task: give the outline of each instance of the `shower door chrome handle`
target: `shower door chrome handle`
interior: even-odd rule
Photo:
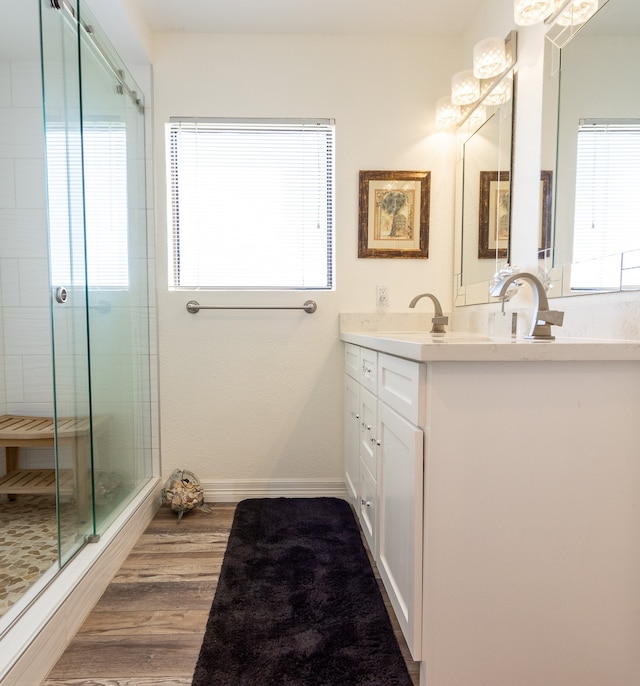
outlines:
[[[55,295],[56,301],[61,304],[63,304],[67,301],[68,297],[68,292],[66,288],[60,285],[56,290]]]

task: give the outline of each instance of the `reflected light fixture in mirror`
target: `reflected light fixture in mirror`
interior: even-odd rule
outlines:
[[[471,113],[468,118],[469,126],[472,128],[477,128],[486,120],[487,116],[487,108],[483,105],[478,105]]]
[[[493,89],[484,97],[483,102],[487,105],[491,105],[491,106],[504,104],[510,100],[512,96],[513,84],[513,77],[508,75],[507,75],[493,87]]]
[[[480,80],[474,76],[473,70],[466,70],[457,73],[452,77],[451,86],[451,100],[453,104],[462,106],[471,104],[477,101],[480,97]]]
[[[498,37],[490,37],[479,42],[474,46],[473,53],[473,74],[478,79],[486,79],[495,77],[502,73],[509,66],[508,63],[504,38]]]
[[[461,110],[459,106],[453,104],[450,97],[446,96],[439,99],[436,103],[436,125],[437,129],[443,131],[450,130],[456,127],[461,117]]]
[[[556,19],[557,23],[562,26],[574,26],[586,22],[590,17],[594,15],[598,8],[598,0],[574,0],[567,8],[560,12]]]
[[[565,26],[574,26],[586,22],[596,11],[598,7],[598,0],[514,0],[514,19],[516,24],[522,26],[529,26],[544,21],[550,22],[555,19],[558,24]]]

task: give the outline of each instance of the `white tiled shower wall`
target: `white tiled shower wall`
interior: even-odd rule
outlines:
[[[53,395],[46,211],[43,120],[40,64],[36,61],[13,62],[0,62],[0,230],[2,234],[2,252],[0,259],[1,336],[0,341],[0,387],[4,388],[4,394],[0,396],[1,413],[49,415],[53,412]],[[52,456],[41,450],[21,450],[22,466],[51,466]]]

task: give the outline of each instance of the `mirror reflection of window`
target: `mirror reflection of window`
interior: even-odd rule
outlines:
[[[640,173],[640,119],[582,119],[579,125],[577,146],[573,262],[580,264],[572,270],[571,288],[577,290],[618,288],[620,284],[620,260],[616,258],[601,260],[597,258],[640,249],[640,195],[637,184]]]
[[[543,96],[542,169],[553,171],[553,187],[551,225],[552,243],[549,250],[539,250],[539,257],[544,260],[543,268],[548,271],[556,270],[552,277],[560,287],[550,293],[551,297],[607,291],[640,289],[640,249],[637,226],[640,174],[638,147],[638,126],[640,122],[640,91],[637,87],[640,58],[640,2],[636,0],[600,0],[598,11],[587,22],[568,32],[554,24],[546,34],[544,91]]]

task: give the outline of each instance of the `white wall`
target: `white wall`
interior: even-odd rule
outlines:
[[[506,35],[514,27],[511,0],[486,0],[479,8],[460,40],[384,37],[203,35],[159,34],[152,40],[155,77],[155,139],[158,227],[160,362],[163,470],[166,475],[177,466],[193,469],[205,482],[248,480],[254,482],[286,480],[336,482],[342,474],[342,350],[338,336],[339,312],[376,312],[375,284],[390,286],[390,312],[407,312],[407,302],[415,294],[429,289],[439,295],[447,311],[452,309],[456,143],[451,135],[435,133],[433,126],[434,102],[449,91],[451,74],[470,65],[473,43],[488,35]],[[337,285],[335,293],[316,293],[319,309],[315,315],[287,312],[205,311],[190,316],[184,306],[194,293],[168,292],[165,265],[167,261],[164,125],[171,115],[335,117],[337,125],[336,218]],[[430,249],[428,261],[357,259],[357,195],[358,169],[426,169],[432,171]],[[544,25],[518,29],[518,88],[514,138],[513,193],[513,264],[535,272],[537,263]],[[640,293],[561,299],[553,304],[567,313],[560,335],[640,338]],[[307,295],[199,293],[196,298],[204,305],[301,304]],[[455,308],[455,327],[485,329],[498,319],[499,305]],[[507,308],[521,311],[520,328],[526,329],[531,300],[525,289]]]
[[[17,414],[48,414],[52,412],[53,391],[49,305],[47,230],[45,204],[44,151],[40,64],[35,61],[0,62],[0,228],[3,248],[0,262],[3,339],[3,410]]]
[[[157,177],[161,417],[164,474],[178,467],[191,468],[202,480],[281,480],[342,482],[342,348],[338,334],[339,312],[375,312],[375,286],[381,283],[390,287],[390,311],[407,311],[411,296],[427,290],[437,293],[447,311],[451,306],[452,242],[455,142],[452,135],[434,132],[434,102],[449,90],[451,71],[442,64],[463,68],[456,43],[442,39],[338,36],[251,36],[162,34],[155,37],[153,58],[155,81],[155,145]],[[166,272],[166,200],[164,126],[170,116],[333,117],[336,121],[336,291],[331,293],[210,293],[168,292]],[[357,259],[358,170],[431,170],[430,256],[428,260]],[[184,304],[194,296],[203,304],[301,304],[310,295],[319,302],[314,316],[300,312],[202,311],[196,315],[187,314]]]

